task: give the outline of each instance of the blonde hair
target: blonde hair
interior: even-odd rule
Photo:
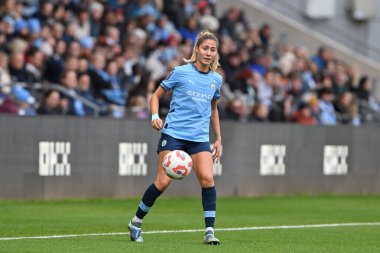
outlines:
[[[203,30],[197,35],[196,39],[192,52],[190,59],[182,59],[187,63],[192,63],[196,62],[197,58],[196,48],[200,46],[204,41],[209,39],[215,41],[217,45],[217,49],[219,46],[219,42],[216,36],[212,33],[207,30]],[[210,67],[211,71],[213,71],[215,72],[220,65],[219,62],[219,53],[217,52],[215,59],[211,62]]]

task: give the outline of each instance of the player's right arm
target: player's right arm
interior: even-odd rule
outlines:
[[[161,129],[163,125],[163,121],[159,118],[159,113],[158,115],[159,109],[159,101],[162,96],[166,93],[165,89],[160,86],[155,90],[155,91],[151,97],[150,100],[150,110],[152,117],[152,119],[151,124],[154,129],[159,130]]]

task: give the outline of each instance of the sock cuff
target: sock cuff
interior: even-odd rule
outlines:
[[[149,211],[151,207],[152,206],[147,206],[142,200],[139,204],[139,208],[145,212],[149,212]]]
[[[216,211],[214,210],[207,210],[209,211],[204,211],[204,217],[207,218],[212,217],[210,218],[215,218],[216,216]]]
[[[162,192],[158,190],[158,189],[153,182],[150,186],[151,189],[158,195],[160,195]]]
[[[214,232],[214,228],[212,227],[206,227],[205,231],[208,232],[206,231],[210,231]]]
[[[216,190],[215,186],[211,186],[213,187],[203,188],[202,189],[202,194],[206,194],[216,192]]]

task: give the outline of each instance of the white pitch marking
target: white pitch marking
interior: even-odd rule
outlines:
[[[364,226],[380,226],[380,222],[365,222],[361,223],[346,223],[324,224],[319,224],[297,225],[270,226],[247,227],[233,228],[220,228],[214,230],[216,231],[235,231],[258,230],[263,230],[286,229],[291,229],[314,228],[320,228],[341,227]],[[64,238],[79,237],[102,236],[127,235],[129,235],[129,232],[112,232],[108,233],[100,233],[78,234],[55,235],[45,236],[34,236],[12,237],[0,237],[0,241],[18,240],[33,239],[45,239]],[[146,231],[142,233],[144,234],[183,233],[204,232],[204,229],[189,229],[187,230],[168,230]]]

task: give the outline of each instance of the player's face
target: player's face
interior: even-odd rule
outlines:
[[[206,67],[208,68],[215,58],[217,54],[217,45],[216,41],[209,39],[207,39],[201,43],[197,49],[197,60],[201,65]]]

